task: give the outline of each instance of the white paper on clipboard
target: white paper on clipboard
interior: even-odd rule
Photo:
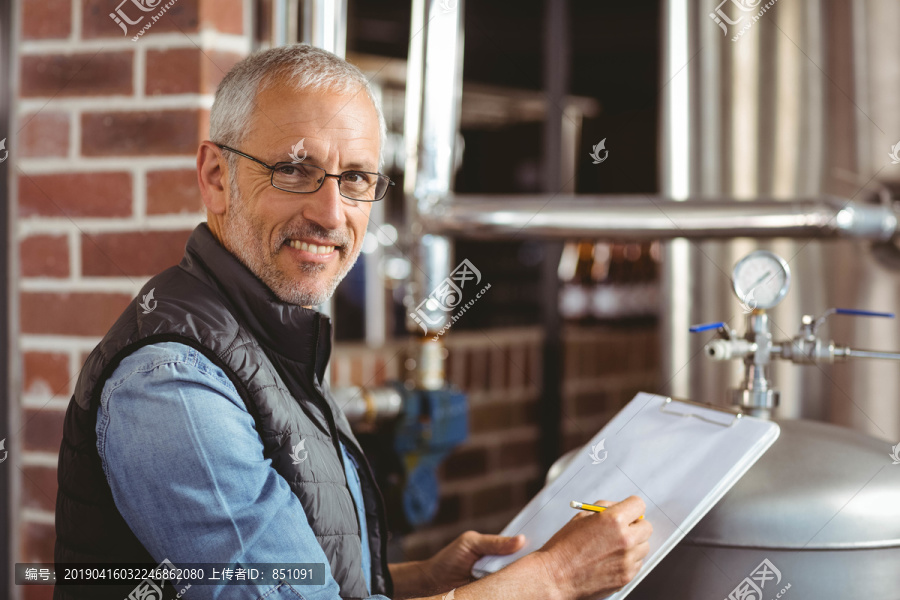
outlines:
[[[645,516],[653,525],[650,550],[641,570],[632,582],[606,599],[621,600],[651,571],[773,444],[781,431],[776,423],[642,392],[633,399],[579,451],[560,476],[536,495],[502,532],[504,536],[526,535],[526,547],[511,556],[485,556],[473,566],[473,576],[480,577],[498,570],[540,547],[577,513],[568,504],[573,500],[590,503],[601,498],[615,502],[632,495],[640,496],[647,505]],[[602,441],[604,450],[590,451]]]

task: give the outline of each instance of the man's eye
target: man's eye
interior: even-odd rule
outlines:
[[[292,165],[284,165],[278,168],[278,173],[286,176],[297,176],[301,174],[300,170],[296,167]]]
[[[357,172],[345,172],[343,175],[343,180],[347,183],[352,184],[356,184],[367,183],[368,179],[365,173]]]

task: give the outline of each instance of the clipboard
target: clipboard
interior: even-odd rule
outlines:
[[[741,478],[778,438],[781,430],[776,423],[710,406],[640,392],[580,450],[566,468],[549,486],[545,486],[502,531],[503,536],[526,535],[526,544],[519,552],[506,556],[484,556],[474,565],[472,573],[476,578],[493,573],[542,546],[578,512],[568,505],[573,500],[589,503],[602,499],[618,502],[632,495],[640,496],[647,505],[645,516],[653,524],[654,532],[650,540],[650,550],[639,573],[628,585],[606,598],[616,600],[624,599],[640,582]]]

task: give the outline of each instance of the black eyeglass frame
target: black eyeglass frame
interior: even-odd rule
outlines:
[[[342,197],[355,201],[372,203],[382,200],[387,194],[389,187],[394,186],[395,182],[385,175],[380,173],[355,170],[345,171],[339,174],[330,174],[324,169],[315,165],[304,163],[304,166],[321,170],[324,174],[315,190],[305,192],[285,189],[278,186],[274,183],[274,176],[276,169],[283,165],[293,165],[299,163],[285,162],[279,162],[274,165],[270,165],[255,157],[225,145],[216,143],[216,146],[223,150],[226,150],[253,161],[264,167],[270,171],[270,184],[277,189],[290,193],[299,194],[309,194],[319,191],[327,178],[332,177],[337,180],[339,192]],[[381,197],[370,200],[350,197],[344,194],[341,188],[342,177],[348,173],[361,173],[385,178],[388,182]]]

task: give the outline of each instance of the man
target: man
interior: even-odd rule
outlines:
[[[455,589],[454,598],[587,598],[617,589],[633,577],[647,552],[651,526],[639,518],[645,507],[639,498],[629,498],[601,514],[579,514],[546,545],[495,574],[470,584],[470,568],[481,555],[515,553],[525,540],[467,532],[426,562],[386,564],[384,505],[367,462],[322,376],[330,354],[329,319],[309,308],[326,301],[357,259],[373,202],[383,197],[390,181],[378,172],[385,125],[379,107],[361,72],[332,54],[297,44],[253,55],[235,66],[219,86],[211,113],[210,140],[200,144],[197,161],[198,181],[209,219],[192,233],[182,263],[151,279],[88,358],[67,412],[60,455],[56,562],[235,563],[327,563],[328,573],[323,586],[195,586],[185,592],[187,598],[289,598],[440,597]],[[54,598],[96,598],[109,587],[86,591],[57,585]]]

